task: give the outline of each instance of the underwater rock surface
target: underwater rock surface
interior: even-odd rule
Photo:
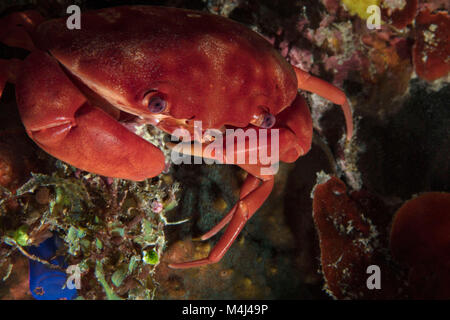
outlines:
[[[164,174],[141,183],[103,177],[80,171],[53,158],[38,148],[26,135],[17,112],[13,86],[8,85],[0,101],[0,284],[0,299],[30,299],[27,258],[33,259],[27,247],[40,244],[56,232],[65,242],[61,251],[68,263],[81,266],[82,288],[77,294],[84,299],[403,299],[409,298],[448,299],[450,287],[448,276],[449,258],[444,255],[424,265],[405,257],[404,243],[392,242],[393,237],[408,242],[406,236],[396,237],[400,208],[420,198],[423,193],[450,193],[449,151],[450,97],[448,22],[448,4],[444,1],[359,1],[356,7],[353,1],[323,0],[231,0],[89,1],[79,0],[81,10],[103,8],[127,3],[172,6],[212,12],[242,23],[264,36],[291,63],[343,89],[353,108],[356,133],[351,143],[343,144],[344,119],[339,108],[314,94],[305,93],[312,113],[315,132],[311,151],[292,164],[281,164],[271,196],[248,223],[225,257],[217,264],[189,270],[168,269],[168,263],[206,257],[223,232],[204,242],[196,239],[216,224],[236,202],[245,173],[237,167],[218,165],[172,165]],[[47,17],[62,17],[71,0],[46,1],[38,1],[38,10]],[[368,3],[382,7],[382,29],[369,30],[366,25]],[[34,0],[0,2],[0,15],[37,7]],[[383,273],[382,290],[367,290],[368,265],[378,265]],[[0,44],[0,58],[24,57],[26,52]],[[166,136],[148,126],[141,129],[157,144],[163,146]],[[435,212],[440,220],[449,214],[449,207]],[[418,290],[426,284],[423,279],[440,285]],[[420,253],[417,260],[427,260],[426,253]],[[413,219],[402,213],[405,224]],[[395,3],[405,3],[398,9]]]

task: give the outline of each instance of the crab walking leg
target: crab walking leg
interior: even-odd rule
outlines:
[[[264,202],[272,191],[274,180],[272,179],[261,182],[259,186],[238,202],[236,209],[223,236],[212,250],[207,258],[189,262],[169,264],[169,267],[176,269],[183,269],[217,263],[223,257],[244,227],[246,223]],[[246,179],[248,180],[257,178],[251,176]],[[251,180],[248,185],[253,184]]]
[[[200,240],[206,240],[210,238],[220,231],[224,227],[230,222],[238,206],[239,202],[238,202],[220,222],[208,232],[201,236]],[[260,184],[260,180],[250,174],[245,181],[241,189],[240,194],[240,201],[249,195],[248,194],[255,190]]]
[[[228,214],[223,217],[219,223],[206,233],[201,236],[200,239],[203,240],[207,240],[212,237],[225,227],[232,219],[236,210],[238,207],[239,202],[238,201],[233,207],[228,213]]]
[[[31,36],[34,30],[44,19],[37,11],[29,10],[31,11],[15,12],[7,16],[0,19],[0,42],[12,47],[16,47],[25,49],[29,51],[32,51],[36,49]]]
[[[293,66],[295,72],[297,77],[298,83],[298,88],[304,90],[315,93],[324,98],[332,102],[341,106],[345,116],[347,131],[347,140],[351,140],[353,133],[353,129],[352,112],[345,94],[343,91],[329,83],[306,72],[300,69]]]
[[[3,91],[8,80],[8,77],[5,71],[2,66],[2,62],[0,59],[0,98],[2,97]]]
[[[43,21],[43,19],[37,11],[26,11],[24,12],[15,12],[7,16],[0,19],[0,42],[8,46],[20,48],[31,51],[36,49],[31,38],[30,33],[33,28]],[[20,71],[21,60],[15,59],[3,60],[5,59],[0,59],[0,96],[1,98],[6,82],[15,83]]]
[[[310,112],[305,100],[301,95],[297,95],[296,99],[292,103],[290,107],[277,115],[277,126],[272,129],[279,129],[279,141],[274,142],[270,140],[265,144],[258,146],[261,148],[268,148],[271,143],[279,143],[279,160],[286,162],[293,162],[311,149],[312,131],[312,122]],[[258,187],[261,180],[271,180],[276,172],[269,174],[262,174],[261,169],[263,168],[267,169],[266,173],[272,169],[271,164],[267,165],[253,164],[237,164],[250,174],[241,188],[240,198],[241,200]],[[236,208],[236,206],[210,231],[201,237],[202,240],[208,239],[219,231],[230,221]],[[251,151],[247,147],[246,152]],[[225,149],[226,153],[230,150]]]
[[[0,98],[1,98],[4,88],[7,82],[12,83],[16,83],[17,77],[19,75],[21,66],[22,65],[22,61],[17,59],[9,59],[11,60],[0,59]]]

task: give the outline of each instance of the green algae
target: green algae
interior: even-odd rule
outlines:
[[[0,199],[0,264],[8,271],[1,277],[6,279],[13,268],[10,258],[11,254],[17,250],[29,258],[34,259],[32,255],[27,254],[26,246],[39,244],[53,234],[57,234],[63,243],[57,253],[64,256],[68,265],[78,265],[81,273],[81,287],[78,291],[79,299],[146,299],[153,298],[157,285],[153,278],[154,271],[166,246],[164,228],[167,223],[165,213],[177,206],[178,202],[176,194],[180,185],[163,175],[140,182],[117,179],[110,179],[93,174],[79,171],[72,167],[57,160],[55,165],[56,169],[52,174],[35,174],[13,193],[6,189],[0,191],[2,195]],[[38,194],[43,188],[47,189],[48,197],[38,201]],[[160,212],[154,212],[151,204],[155,202],[160,203],[162,208]],[[19,205],[14,208],[9,207],[8,201],[14,201]]]

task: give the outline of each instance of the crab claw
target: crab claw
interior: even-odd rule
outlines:
[[[165,159],[163,153],[156,147],[128,130],[103,110],[91,104],[66,75],[64,71],[52,57],[43,51],[33,51],[24,62],[22,72],[17,81],[16,90],[18,105],[22,120],[28,134],[40,147],[53,156],[62,160],[80,169],[106,176],[140,181],[157,175],[164,169]]]
[[[310,150],[313,132],[313,129],[311,115],[307,104],[304,98],[299,93],[296,98],[289,107],[277,115],[277,125],[280,129],[280,160],[289,163],[294,162],[301,156],[305,154]]]

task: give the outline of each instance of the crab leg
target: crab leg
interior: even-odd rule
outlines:
[[[21,61],[17,59],[12,59],[8,60],[0,59],[0,98],[1,98],[4,88],[7,82],[14,83],[16,82],[17,75],[19,74],[21,65],[22,65],[22,61]]]
[[[21,48],[30,51],[36,49],[31,38],[30,34],[32,31],[43,19],[37,11],[26,11],[24,12],[15,12],[7,16],[0,19],[0,42],[1,42],[8,46]],[[0,59],[0,96],[1,98],[6,82],[15,83],[20,71],[20,67],[23,61],[16,59],[10,59],[8,60]]]
[[[202,241],[208,239],[216,234],[229,223],[229,225],[224,234],[207,258],[191,262],[170,264],[171,268],[187,268],[199,266],[217,262],[221,259],[244,226],[246,221],[255,213],[268,197],[273,187],[273,175],[262,175],[260,170],[263,166],[259,164],[240,164],[238,165],[249,173],[249,174],[242,187],[240,194],[240,200],[219,223],[208,232],[201,237]],[[308,106],[302,96],[298,95],[291,106],[276,116],[277,120],[276,125],[273,129],[279,129],[279,144],[280,160],[286,162],[293,162],[300,156],[308,152],[311,146],[312,132],[312,121]],[[180,149],[185,153],[202,157],[207,146],[203,145],[201,151],[193,147]],[[221,156],[212,154],[213,159],[218,160],[225,163],[227,152],[232,152],[236,155],[236,150],[223,150],[227,151]],[[251,151],[246,145],[246,149],[238,151],[247,153]],[[268,148],[271,142],[269,139],[267,145],[259,146]],[[175,144],[170,144],[172,148],[176,146]]]
[[[206,240],[212,237],[230,222],[238,206],[239,202],[238,202],[222,220],[214,227],[209,231],[200,237],[201,240]],[[241,188],[240,195],[240,200],[244,199],[248,194],[256,189],[260,184],[260,180],[253,176],[249,175]]]
[[[207,240],[212,237],[225,227],[232,219],[236,210],[238,206],[237,202],[233,207],[229,212],[229,213],[222,218],[221,221],[210,230],[206,233],[201,236],[200,239],[203,240]]]
[[[103,110],[91,104],[66,75],[63,70],[51,56],[42,51],[34,51],[25,60],[21,76],[17,79],[16,90],[18,105],[22,120],[28,134],[40,147],[50,154],[80,169],[107,176],[135,180],[142,180],[157,175],[163,170],[165,161],[163,153],[156,147],[129,131]]]
[[[4,60],[0,59],[0,99],[1,97],[6,84],[8,81],[9,80],[8,71],[6,67],[6,60]]]
[[[271,192],[273,186],[274,180],[272,179],[261,182],[259,179],[253,176],[249,175],[244,183],[245,189],[249,192],[246,196],[239,200],[238,204],[230,212],[219,224],[223,227],[229,219],[229,224],[223,236],[212,250],[207,258],[189,262],[169,264],[169,267],[177,269],[182,269],[201,266],[215,263],[221,260],[221,259],[228,250],[239,234],[242,230],[245,224],[253,215],[265,201]],[[205,236],[211,235],[211,233],[217,233],[220,229],[213,228],[210,232],[208,232]],[[254,189],[250,191],[253,187]]]
[[[298,88],[304,90],[315,93],[324,98],[332,102],[341,106],[345,116],[347,131],[347,140],[351,140],[353,133],[353,129],[352,112],[345,94],[343,91],[329,83],[306,72],[298,68],[294,67],[298,82]]]
[[[44,19],[37,11],[29,10],[31,11],[15,12],[1,19],[0,20],[0,42],[12,47],[17,47],[25,49],[29,51],[36,49],[32,39],[31,35],[38,24],[39,25]]]

